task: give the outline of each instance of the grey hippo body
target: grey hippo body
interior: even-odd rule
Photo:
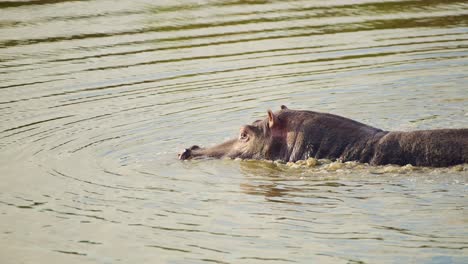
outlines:
[[[225,157],[232,158],[278,160],[294,162],[312,157],[319,159],[323,158],[346,161],[357,161],[374,165],[383,165],[387,164],[441,167],[459,164],[468,163],[468,129],[441,129],[404,132],[395,131],[391,132],[372,127],[347,118],[331,114],[300,110],[292,110],[282,105],[281,110],[277,112],[268,111],[268,116],[263,120],[258,120],[250,125],[242,126],[237,139],[233,139],[211,148],[202,148],[195,146],[184,150],[179,156],[181,160],[204,157],[221,158]]]

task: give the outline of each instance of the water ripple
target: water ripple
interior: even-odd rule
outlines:
[[[146,263],[156,260],[171,263],[181,262],[350,263],[412,262],[431,263],[466,263],[466,217],[467,165],[436,169],[322,161],[315,166],[254,161],[210,160],[182,162],[177,161],[177,152],[193,144],[209,146],[235,136],[240,126],[266,117],[266,109],[277,110],[283,103],[293,108],[335,113],[388,130],[404,130],[467,127],[468,6],[466,1],[361,0],[357,1],[248,1],[188,0],[166,1],[79,1],[20,0],[0,2],[0,174],[1,234],[10,242],[1,244],[6,259],[16,262],[50,262],[54,259],[95,263],[112,262]]]

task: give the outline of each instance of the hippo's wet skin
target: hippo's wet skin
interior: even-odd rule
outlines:
[[[275,113],[269,110],[267,118],[242,127],[237,139],[233,139],[211,148],[202,148],[195,146],[184,150],[178,157],[182,160],[201,157],[255,159],[278,160],[294,162],[312,157],[317,158],[338,159],[344,161],[357,161],[374,165],[390,164],[441,167],[459,164],[468,163],[468,129],[449,129],[427,130],[407,132],[393,132],[385,131],[336,115],[307,111],[301,111],[291,110],[281,105],[281,110]]]

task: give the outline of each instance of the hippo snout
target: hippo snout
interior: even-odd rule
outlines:
[[[178,158],[181,160],[185,160],[189,159],[193,157],[192,154],[192,150],[196,150],[201,148],[200,147],[196,145],[195,145],[185,149],[179,154],[178,153]]]
[[[191,150],[189,149],[184,149],[179,155],[178,153],[178,158],[181,160],[186,160],[190,158],[191,156]]]

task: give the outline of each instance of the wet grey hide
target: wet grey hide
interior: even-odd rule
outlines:
[[[391,132],[372,127],[350,119],[331,114],[289,109],[285,106],[281,106],[281,110],[275,113],[269,110],[266,118],[241,127],[237,138],[225,142],[210,148],[201,148],[196,145],[184,150],[179,155],[179,159],[183,160],[202,157],[225,158],[257,159],[291,161],[303,160],[312,157],[319,159],[324,158],[333,160],[354,161],[376,165],[390,164],[440,167],[468,163],[468,129],[448,129],[426,130],[406,132]]]

